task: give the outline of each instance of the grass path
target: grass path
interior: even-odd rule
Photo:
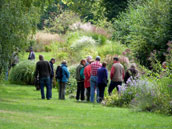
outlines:
[[[0,84],[0,129],[172,129],[172,117],[158,114],[138,112],[132,112],[131,110],[122,108],[117,108],[105,107],[101,105],[97,104],[83,103],[75,102],[75,100],[67,99],[63,101],[58,100],[57,95],[56,89],[53,89],[53,99],[48,101],[40,99],[40,92],[36,91],[34,87],[29,87],[21,86],[6,84]]]

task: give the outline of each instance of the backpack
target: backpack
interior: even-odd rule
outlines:
[[[63,77],[62,72],[62,67],[61,66],[57,66],[56,73],[56,79],[61,80],[62,80],[62,75]]]

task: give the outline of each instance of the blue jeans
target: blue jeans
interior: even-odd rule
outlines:
[[[49,99],[50,99],[50,77],[42,77],[41,79],[40,77],[40,82],[41,94],[41,98],[44,99],[45,99],[44,91],[44,87],[46,84],[46,98]]]
[[[96,88],[97,90],[97,102],[100,100],[98,98],[99,94],[99,90],[97,80],[97,76],[91,76],[90,81],[90,88],[91,86],[90,95],[90,101],[93,102],[94,102],[95,90]]]

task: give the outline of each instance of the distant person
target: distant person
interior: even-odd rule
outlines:
[[[46,97],[48,101],[51,97],[50,96],[50,79],[51,69],[48,61],[44,61],[44,57],[41,55],[39,55],[39,60],[36,65],[35,76],[36,79],[39,74],[40,85],[41,93],[41,98],[44,99],[45,99],[44,91],[44,87],[46,84],[46,89],[47,89],[46,93]]]
[[[97,82],[97,71],[102,65],[100,62],[100,58],[101,57],[97,56],[95,61],[92,63],[91,64],[91,72],[90,85],[91,89],[90,96],[91,94],[90,101],[93,102],[94,102],[95,90],[96,88],[97,90],[97,103],[99,99],[98,98],[99,94],[99,90]]]
[[[93,61],[88,62],[91,63],[87,65],[84,69],[84,75],[85,77],[84,82],[84,86],[86,90],[87,101],[90,101],[90,84],[91,70],[91,65],[90,65]]]
[[[11,67],[17,66],[15,65],[19,63],[19,55],[18,57],[19,50],[17,48],[16,51],[13,52],[11,59]]]
[[[106,68],[106,64],[108,63],[104,62],[102,63],[102,67],[98,69],[97,74],[98,81],[99,95],[99,102],[100,102],[104,99],[104,95],[105,87],[107,86],[108,80],[108,70]]]
[[[30,48],[29,53],[28,60],[35,60],[35,54],[32,48]]]
[[[64,61],[62,61],[61,66],[58,66],[56,72],[56,78],[58,82],[59,86],[59,99],[61,100],[65,100],[65,91],[66,85],[70,76],[70,75],[69,71],[67,67],[67,63],[64,59]]]
[[[127,81],[131,76],[133,79],[137,79],[135,78],[138,77],[138,70],[136,70],[136,66],[133,62],[133,64],[131,64],[130,68],[126,71],[124,79],[124,81],[127,85]]]
[[[116,88],[119,93],[118,85],[122,86],[120,85],[122,85],[122,80],[123,82],[124,76],[125,74],[123,65],[120,63],[118,58],[116,56],[114,59],[114,64],[112,66],[110,75],[111,81],[108,91],[108,92],[110,96],[114,88]]]
[[[77,87],[76,99],[78,102],[80,98],[82,102],[84,99],[85,101],[84,90],[85,92],[84,85],[84,68],[86,64],[86,60],[82,59],[84,60],[81,60],[81,61],[77,68],[76,69],[76,73]]]
[[[49,63],[50,63],[51,72],[50,77],[50,98],[52,98],[52,90],[53,84],[54,72],[54,68],[53,64],[55,63],[55,59],[53,58],[52,58]]]
[[[89,65],[92,59],[92,56],[88,56],[86,60],[86,66]]]

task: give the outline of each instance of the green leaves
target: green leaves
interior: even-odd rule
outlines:
[[[147,1],[135,2],[131,2],[129,7],[126,13],[122,13],[119,18],[115,20],[114,25],[114,29],[116,30],[114,33],[114,39],[120,40],[123,43],[128,45],[129,44],[134,51],[136,56],[143,66],[144,65],[149,66],[147,59],[150,55],[151,51],[156,50],[161,51],[161,52],[158,56],[159,61],[160,59],[162,62],[164,58],[162,53],[166,51],[167,47],[166,43],[170,40],[171,40],[172,33],[170,32],[172,24],[171,21],[172,16],[171,15],[172,6],[170,4],[172,1],[170,0],[166,0],[162,2],[161,0],[145,0]]]

